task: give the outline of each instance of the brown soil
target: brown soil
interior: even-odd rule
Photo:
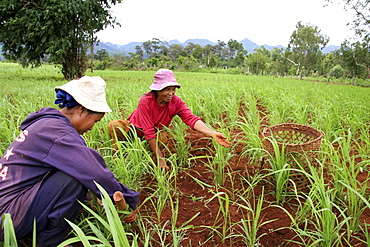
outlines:
[[[261,225],[256,236],[261,236],[256,246],[287,246],[292,247],[301,245],[291,242],[291,240],[299,240],[297,234],[288,228],[292,222],[285,211],[275,206],[274,187],[267,181],[261,182],[254,188],[254,197],[250,194],[245,194],[248,186],[242,178],[250,178],[260,171],[262,164],[253,165],[248,162],[248,157],[241,157],[245,147],[237,139],[245,139],[241,131],[235,130],[231,139],[234,150],[234,156],[230,159],[226,168],[227,172],[233,176],[227,176],[225,184],[215,189],[213,175],[205,164],[206,160],[199,159],[186,169],[181,169],[176,178],[176,191],[173,191],[173,199],[178,198],[178,211],[176,227],[180,228],[186,222],[196,215],[198,215],[187,225],[192,227],[185,230],[180,246],[202,246],[207,247],[222,246],[248,246],[241,241],[244,234],[239,226],[241,219],[246,219],[247,211],[235,204],[230,203],[228,211],[227,218],[223,218],[224,213],[220,212],[220,205],[217,198],[211,199],[217,192],[224,192],[230,196],[230,200],[240,202],[239,196],[243,196],[253,204],[262,194],[264,189],[263,209],[261,216]],[[169,202],[158,219],[151,201],[144,203],[145,199],[151,196],[156,187],[156,180],[148,175],[143,186],[147,188],[140,192],[140,216],[147,219],[149,229],[155,225],[160,229],[171,229],[172,211]],[[186,138],[191,147],[190,156],[212,155],[212,142],[202,134],[188,128]],[[151,246],[173,246],[173,240],[171,234],[164,235],[164,245],[159,244],[160,236],[156,233],[152,237]],[[281,206],[294,217],[299,202],[291,198]],[[365,239],[363,233],[354,233],[350,244],[345,243],[341,246],[367,246],[354,237]],[[268,126],[268,120],[263,107],[259,105],[260,116],[262,121],[261,128]],[[361,221],[370,224],[370,211],[368,207],[362,214]],[[140,228],[134,224],[133,231],[137,233],[141,240],[144,233],[140,232]],[[223,227],[227,229],[224,235],[231,236],[223,242],[221,236]],[[213,187],[201,187],[194,178],[199,180]],[[169,144],[171,152],[175,152],[174,139]],[[367,178],[368,173],[362,173],[361,181]],[[204,226],[214,226],[214,230]],[[77,243],[72,246],[82,246]],[[232,230],[234,236],[229,235]],[[241,116],[243,110],[241,105]],[[217,235],[215,228],[219,233]]]
[[[179,213],[177,220],[176,226],[179,227],[197,214],[199,215],[193,219],[189,225],[195,226],[187,230],[185,238],[181,242],[181,246],[246,246],[238,236],[230,237],[223,244],[219,235],[212,230],[203,226],[216,226],[220,232],[225,224],[225,219],[218,215],[220,208],[217,198],[209,201],[217,192],[225,192],[236,197],[243,194],[247,185],[240,180],[241,177],[252,176],[262,168],[250,165],[247,158],[239,158],[243,148],[239,143],[235,148],[236,154],[229,162],[227,169],[229,173],[232,173],[232,177],[228,177],[225,183],[219,189],[207,187],[203,188],[191,177],[194,177],[207,184],[214,185],[213,176],[208,167],[200,161],[193,165],[188,169],[184,169],[178,174],[176,182],[177,190],[176,192],[179,199],[178,211]],[[261,182],[254,190],[255,199],[259,197],[264,187],[264,199],[262,215],[262,222],[272,221],[261,226],[256,235],[262,236],[259,241],[259,246],[303,246],[289,241],[292,240],[298,240],[295,232],[287,228],[291,225],[291,221],[287,214],[281,209],[273,206],[275,199],[272,192],[275,189],[267,182]],[[191,154],[199,156],[208,154],[201,147],[208,147],[212,144],[210,140],[204,138],[204,135],[192,130],[188,130],[187,140],[191,143]],[[235,205],[230,205],[226,226],[232,228],[234,232],[238,232],[243,235],[239,227],[231,223],[237,223],[245,217],[246,211]],[[170,223],[165,226],[165,222],[171,222],[172,213],[169,204],[163,211],[160,218],[156,224],[170,230]],[[151,203],[147,203],[141,206],[141,217],[147,217],[156,218],[153,214],[154,210]],[[296,211],[298,202],[292,199],[282,205],[282,207],[294,216]],[[151,189],[141,192],[140,200],[143,201],[151,195]],[[366,209],[362,216],[363,221],[370,223],[370,210]],[[343,246],[367,246],[354,238],[350,245],[343,243]],[[149,177],[147,179],[147,186],[151,188],[155,187],[155,180]],[[173,242],[171,237],[167,237],[166,244]],[[365,238],[361,233],[356,233],[357,237]],[[158,236],[153,236],[153,238],[158,240]],[[233,136],[241,137],[235,133]],[[231,231],[226,231],[227,236]],[[252,198],[247,198],[252,202]],[[152,246],[162,246],[160,244]],[[238,198],[229,198],[232,200]]]
[[[235,130],[231,139],[235,153],[225,169],[232,175],[226,178],[225,184],[215,189],[213,175],[202,159],[198,160],[186,169],[181,169],[176,179],[176,191],[174,191],[174,198],[178,197],[178,213],[176,227],[180,227],[195,215],[198,215],[188,224],[194,226],[186,230],[185,236],[181,241],[181,246],[247,246],[239,235],[245,235],[237,224],[241,219],[246,218],[247,211],[234,204],[230,204],[227,219],[220,216],[220,205],[217,198],[210,200],[217,192],[225,192],[231,197],[231,201],[240,201],[238,196],[249,196],[248,200],[252,203],[256,202],[255,198],[259,198],[264,190],[263,210],[261,216],[261,225],[256,236],[261,236],[256,246],[303,246],[290,241],[299,240],[297,234],[288,228],[291,224],[291,220],[281,208],[275,207],[274,188],[268,181],[261,182],[254,189],[254,200],[249,193],[245,195],[248,185],[241,178],[252,177],[260,171],[262,164],[250,164],[247,157],[241,155],[245,147],[236,139],[245,139],[241,131]],[[199,132],[188,129],[186,139],[191,145],[190,155],[197,156],[210,155],[212,142]],[[161,228],[171,229],[172,215],[170,205],[166,206],[156,223]],[[141,206],[141,217],[147,217],[152,220],[156,218],[152,203],[148,202]],[[297,209],[298,202],[292,199],[287,201],[281,206],[294,217]],[[260,113],[261,123],[261,129],[269,125],[266,110],[261,104],[256,105]],[[342,246],[367,246],[354,237],[365,239],[363,233],[354,233],[350,244],[344,242]],[[227,226],[226,237],[231,231],[235,234],[222,242],[220,236],[214,230],[203,226],[215,226],[218,231],[222,233],[223,226]],[[370,211],[368,207],[362,214],[362,222],[370,223]],[[152,190],[148,189],[141,192],[140,202],[151,195]],[[155,179],[148,177],[145,185],[149,188],[155,188]],[[194,177],[203,182],[214,187],[202,187],[195,181]],[[167,235],[165,243],[172,247],[172,237]],[[363,181],[368,175],[365,171],[358,179]],[[245,105],[241,105],[239,115],[243,116]],[[174,143],[169,143],[171,152],[175,152]],[[153,235],[154,239],[159,240],[159,236]],[[151,243],[155,246],[162,246],[159,244]],[[137,228],[133,228],[139,232]]]

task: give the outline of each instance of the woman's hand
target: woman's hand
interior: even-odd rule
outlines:
[[[166,161],[165,158],[159,158],[159,167],[162,169],[170,170],[170,168],[166,165]]]
[[[160,149],[157,144],[157,140],[154,138],[148,140],[149,146],[151,150],[153,153],[153,160],[156,161],[157,161],[158,165],[161,169],[165,169],[169,170],[170,169],[166,164],[166,159],[164,158],[162,153]]]
[[[222,133],[212,130],[205,125],[201,120],[199,120],[195,123],[194,128],[194,129],[207,135],[215,138],[216,142],[225,147],[229,147],[230,145],[230,143]]]
[[[225,136],[221,133],[215,131],[214,130],[213,135],[217,143],[225,147],[230,147],[230,141],[227,140]]]

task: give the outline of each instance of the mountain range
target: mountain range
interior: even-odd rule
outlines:
[[[144,42],[132,42],[125,45],[115,44],[108,42],[101,42],[96,44],[94,48],[94,54],[98,50],[105,49],[110,55],[117,54],[122,54],[127,55],[130,53],[135,53],[135,46],[141,46]],[[182,45],[184,47],[188,45],[189,43],[198,44],[203,47],[209,44],[212,45],[217,45],[217,43],[210,41],[206,39],[189,39],[182,43],[176,39],[168,42],[169,45],[176,44]],[[257,44],[246,38],[238,42],[243,45],[244,49],[248,51],[248,53],[253,53],[255,49],[261,47],[261,46]],[[323,51],[326,54],[331,52],[340,48],[339,46],[331,45],[324,48]],[[273,46],[264,44],[264,47],[270,51],[274,48],[287,48],[281,45]]]

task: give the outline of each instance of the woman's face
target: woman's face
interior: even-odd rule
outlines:
[[[165,88],[160,91],[157,91],[157,99],[159,104],[162,105],[171,101],[172,97],[175,95],[177,87],[173,86],[170,86]]]
[[[82,110],[75,116],[71,122],[72,124],[80,135],[81,135],[92,129],[95,123],[101,120],[105,114],[106,113],[98,113],[92,112],[84,108],[82,108]]]

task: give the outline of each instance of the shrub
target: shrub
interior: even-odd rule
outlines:
[[[343,68],[339,65],[337,65],[333,67],[329,72],[329,78],[332,77],[334,77],[338,79],[339,78],[343,77],[345,72]]]

